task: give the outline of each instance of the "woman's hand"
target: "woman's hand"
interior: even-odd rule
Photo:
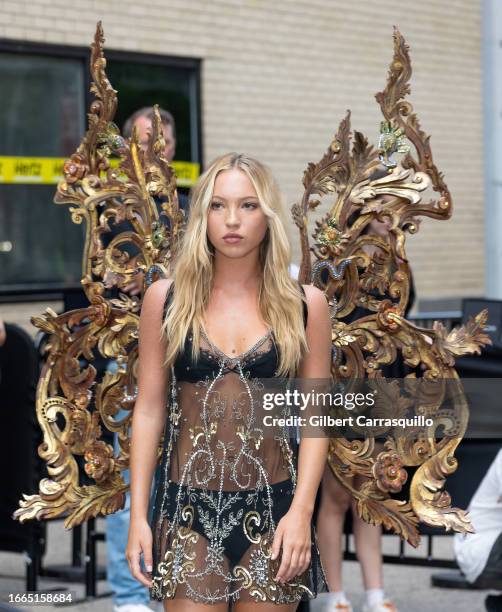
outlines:
[[[126,556],[132,576],[147,587],[151,587],[152,557],[152,533],[147,521],[144,520],[140,521],[131,521],[129,531],[128,542],[126,552]],[[140,559],[142,553],[147,574],[141,570]]]
[[[280,550],[282,545],[282,557],[280,566],[275,579],[279,582],[284,583],[289,581],[296,576],[301,574],[308,568],[311,558],[311,513],[291,507],[278,523],[274,537],[272,548],[272,560],[276,559],[279,555]]]

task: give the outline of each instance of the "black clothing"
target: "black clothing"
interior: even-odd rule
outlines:
[[[281,432],[276,436],[265,436],[256,415],[255,394],[261,389],[259,379],[275,377],[280,355],[271,329],[241,355],[230,357],[217,348],[201,328],[201,347],[196,362],[191,357],[191,334],[171,369],[171,391],[160,475],[157,486],[152,525],[154,555],[151,594],[154,599],[188,599],[209,604],[223,601],[248,600],[290,603],[315,597],[318,591],[327,589],[320,561],[313,524],[310,567],[302,574],[283,586],[274,580],[281,559],[270,560],[271,548],[277,523],[289,509],[296,486],[298,445]],[[171,284],[165,307],[174,292]],[[306,325],[307,313],[304,307],[304,320]]]

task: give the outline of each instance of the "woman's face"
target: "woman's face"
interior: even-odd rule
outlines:
[[[215,181],[212,199],[209,207],[207,223],[207,233],[209,241],[214,247],[216,251],[230,258],[241,258],[258,249],[265,236],[268,225],[268,220],[261,207],[255,190],[250,180],[245,172],[236,168],[219,172]]]

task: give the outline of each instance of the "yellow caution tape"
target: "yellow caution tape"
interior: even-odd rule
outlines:
[[[0,184],[56,184],[63,179],[63,165],[67,158],[34,157],[0,156]],[[190,187],[197,179],[200,173],[200,164],[196,163],[179,161],[174,161],[172,164],[176,173],[178,186]],[[118,165],[118,160],[112,160],[112,166]]]

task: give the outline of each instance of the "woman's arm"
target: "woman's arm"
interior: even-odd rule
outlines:
[[[145,293],[142,305],[139,326],[138,394],[133,412],[131,434],[130,465],[130,485],[131,503],[129,536],[126,554],[132,575],[146,586],[151,586],[151,580],[141,571],[139,554],[143,553],[146,570],[151,573],[152,565],[152,536],[147,517],[153,475],[156,463],[158,444],[165,425],[167,393],[167,373],[163,363],[167,346],[160,336],[164,303],[171,280],[160,280],[151,285]]]
[[[282,543],[282,559],[276,578],[280,582],[286,582],[305,571],[310,563],[311,547],[311,521],[316,495],[326,463],[329,443],[329,438],[302,437],[299,449],[297,486],[290,509],[278,524],[272,548],[272,559],[277,558]],[[306,333],[309,351],[302,359],[298,373],[298,378],[327,379],[331,378],[331,324],[328,304],[323,292],[312,286],[304,286],[308,309],[308,319]]]

